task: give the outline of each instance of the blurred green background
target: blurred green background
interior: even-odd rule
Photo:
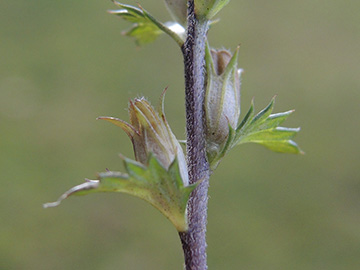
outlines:
[[[183,255],[176,231],[158,211],[139,199],[123,194],[99,194],[70,198],[57,208],[42,210],[42,203],[55,200],[62,192],[105,169],[122,170],[122,165],[117,153],[132,157],[132,147],[125,133],[106,122],[95,121],[96,116],[105,115],[128,119],[126,108],[129,99],[143,95],[156,103],[162,90],[168,85],[166,113],[173,130],[180,139],[184,138],[184,97],[182,57],[175,43],[164,35],[152,44],[139,48],[129,39],[119,33],[130,25],[114,16],[106,14],[106,10],[116,7],[109,1],[99,0],[77,1],[18,0],[0,2],[0,167],[1,175],[0,214],[0,270],[23,269],[31,270],[56,269],[182,269]],[[360,181],[359,173],[360,53],[360,1],[353,0],[285,1],[232,1],[219,15],[221,22],[213,26],[209,34],[212,46],[233,49],[241,43],[239,66],[245,69],[242,87],[242,107],[245,112],[254,96],[257,110],[262,109],[274,94],[278,94],[275,113],[295,108],[296,112],[284,123],[290,127],[302,126],[302,130],[296,140],[307,154],[302,156],[276,154],[256,145],[245,145],[234,150],[227,156],[211,179],[208,229],[208,247],[209,269],[360,269]],[[163,22],[170,19],[162,2],[142,0],[141,4]]]

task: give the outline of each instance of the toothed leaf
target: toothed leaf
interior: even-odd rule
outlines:
[[[275,152],[288,153],[295,153],[293,154],[303,153],[302,151],[292,139],[300,130],[300,128],[290,128],[278,127],[293,111],[289,111],[281,113],[271,114],[275,103],[274,97],[267,107],[254,116],[254,108],[252,103],[249,111],[241,123],[236,130],[235,140],[234,138],[233,146],[245,143],[255,143],[260,144]]]
[[[192,185],[184,186],[180,173],[177,159],[176,158],[167,171],[152,154],[150,154],[147,165],[138,162],[127,158],[123,158],[126,173],[115,172],[111,171],[100,173],[98,175],[98,180],[88,180],[84,183],[72,188],[61,196],[56,202],[44,204],[44,207],[53,207],[59,205],[61,201],[72,195],[83,195],[100,192],[120,192],[129,194],[140,198],[148,202],[158,209],[162,213],[173,223],[177,230],[182,232],[187,230],[187,218],[186,211],[187,203],[191,193],[196,187],[198,183]]]
[[[115,1],[113,2],[122,9],[118,10],[110,10],[109,13],[116,15],[134,24],[132,26],[129,30],[122,32],[126,35],[134,38],[137,45],[143,45],[154,41],[157,37],[163,33],[167,34],[171,37],[182,47],[185,31],[185,29],[179,24],[175,22],[168,22],[164,24],[158,21],[150,14],[145,10],[141,8],[137,8],[129,5],[123,4]]]

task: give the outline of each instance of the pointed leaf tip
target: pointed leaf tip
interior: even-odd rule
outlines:
[[[97,189],[99,186],[99,181],[95,180],[90,180],[92,181],[86,181],[86,182],[79,185],[75,186],[67,191],[65,193],[61,195],[57,201],[43,204],[43,208],[47,208],[54,207],[58,206],[64,200],[70,196],[74,194],[81,195],[89,193],[94,189]]]

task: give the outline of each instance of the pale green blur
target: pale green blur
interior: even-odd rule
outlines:
[[[122,269],[129,270],[155,270],[182,269],[183,257],[176,230],[158,211],[143,201],[124,194],[97,194],[71,198],[55,209],[42,209],[42,203],[56,200],[61,193],[108,168],[114,170],[123,169],[118,153],[133,157],[131,143],[122,129],[94,119],[99,116],[115,116],[128,121],[127,100],[144,95],[156,105],[163,89],[168,86],[165,109],[170,124],[179,139],[184,139],[184,92],[182,57],[176,43],[164,35],[154,43],[137,49],[133,41],[119,34],[130,25],[105,11],[116,7],[109,1],[76,1],[20,0],[0,2],[0,170],[1,174],[0,203],[0,269],[53,270],[71,269],[102,270]],[[274,112],[297,109],[283,125],[290,127],[301,126],[302,130],[295,139],[307,155],[299,156],[272,153],[259,145],[246,145],[236,148],[224,159],[211,179],[208,231],[209,269],[230,269],[353,270],[360,266],[360,179],[359,174],[360,52],[360,2],[356,0],[284,1],[239,1],[233,0],[218,15],[222,21],[212,26],[209,37],[212,46],[234,50],[240,43],[239,66],[244,69],[242,85],[242,113],[246,112],[254,96],[256,110],[262,109],[276,93],[277,98]],[[141,5],[162,21],[171,19],[162,1],[142,1]]]

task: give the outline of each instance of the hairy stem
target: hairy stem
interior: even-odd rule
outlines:
[[[188,207],[188,211],[189,231],[179,233],[184,253],[186,270],[207,270],[206,241],[206,233],[208,192],[209,180],[209,165],[206,159],[205,142],[205,138],[204,111],[203,107],[205,92],[204,81],[205,83],[205,52],[206,36],[208,28],[208,21],[199,21],[196,17],[194,11],[194,0],[188,1],[188,22],[187,37],[182,49],[184,57],[185,75],[186,107],[187,148],[189,176],[190,184],[200,180],[201,184],[194,190],[189,200]]]

